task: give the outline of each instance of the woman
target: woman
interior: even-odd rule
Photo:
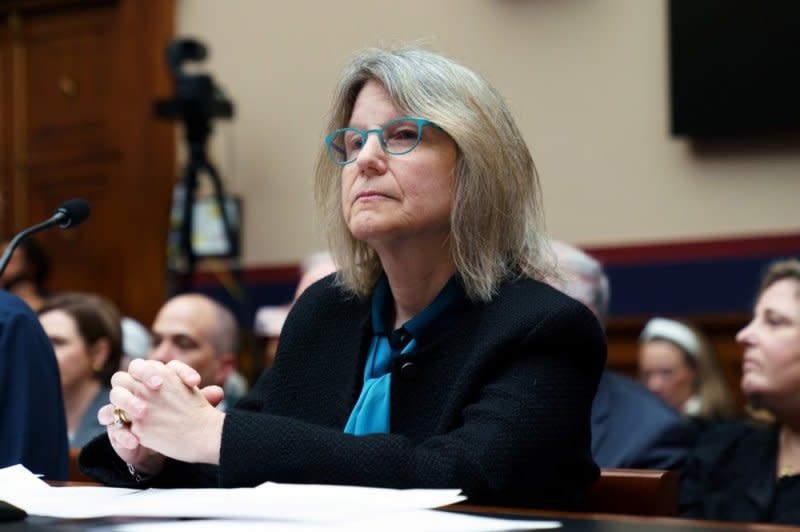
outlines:
[[[741,388],[753,408],[769,410],[776,422],[765,426],[752,421],[726,424],[707,432],[701,439],[689,460],[681,486],[681,513],[686,516],[712,519],[800,524],[800,260],[793,259],[774,263],[767,271],[761,285],[752,320],[737,336],[737,340],[744,348]]]
[[[602,330],[588,309],[537,280],[547,275],[537,176],[528,150],[500,96],[479,75],[444,57],[418,49],[388,51],[369,49],[356,55],[342,74],[334,101],[328,135],[318,161],[315,194],[339,272],[311,285],[294,304],[283,329],[275,363],[236,408],[222,415],[209,404],[219,399],[219,390],[194,391],[197,377],[183,365],[133,361],[128,373],[115,374],[110,404],[98,413],[110,437],[95,440],[81,457],[82,470],[109,484],[138,485],[127,475],[126,462],[142,486],[251,486],[268,480],[391,487],[460,488],[474,501],[572,508],[582,505],[587,487],[599,475],[590,455],[589,413],[606,352]]]
[[[653,318],[646,325],[639,338],[639,372],[642,383],[652,392],[680,412],[703,425],[715,420],[730,417],[734,414],[733,399],[717,358],[709,342],[700,331],[681,322],[663,318]]]
[[[80,447],[96,436],[105,432],[105,426],[98,422],[96,413],[98,409],[109,402],[110,378],[119,367],[122,353],[120,319],[117,311],[111,303],[96,295],[80,293],[69,293],[56,296],[45,303],[39,311],[39,320],[53,346],[59,367],[62,392],[67,421],[69,447]]]

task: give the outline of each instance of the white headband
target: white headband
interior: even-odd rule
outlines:
[[[656,339],[661,339],[669,341],[679,346],[685,351],[694,359],[698,358],[700,351],[700,343],[695,333],[688,327],[676,321],[657,317],[648,321],[640,335],[639,342],[644,343]]]

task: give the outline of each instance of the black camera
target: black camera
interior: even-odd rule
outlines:
[[[181,70],[186,61],[204,61],[207,56],[207,48],[200,42],[193,39],[181,39],[172,41],[167,47],[166,52],[167,63],[175,82],[175,98],[157,101],[155,105],[155,112],[158,117],[169,119],[182,119],[187,127],[187,135],[190,140],[205,140],[210,130],[210,120],[214,118],[232,118],[234,111],[233,104],[215,84],[211,76],[207,74],[186,73]]]

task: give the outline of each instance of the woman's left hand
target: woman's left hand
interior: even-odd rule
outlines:
[[[159,361],[133,360],[130,365],[127,373],[119,372],[112,378],[111,403],[125,411],[134,413],[130,430],[139,440],[140,444],[169,457],[186,462],[218,464],[224,414],[215,408],[207,398],[222,398],[222,391],[218,387],[199,389],[200,375],[186,364],[174,360],[165,365]]]

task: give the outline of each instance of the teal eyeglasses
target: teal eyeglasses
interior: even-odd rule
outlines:
[[[367,140],[369,134],[373,133],[377,135],[382,149],[387,153],[393,155],[402,155],[410,152],[420,143],[424,126],[430,126],[441,129],[436,124],[426,119],[409,117],[400,117],[387,122],[382,128],[370,129],[365,131],[355,128],[344,128],[336,130],[326,136],[325,143],[329,157],[335,164],[346,165],[355,161]]]

